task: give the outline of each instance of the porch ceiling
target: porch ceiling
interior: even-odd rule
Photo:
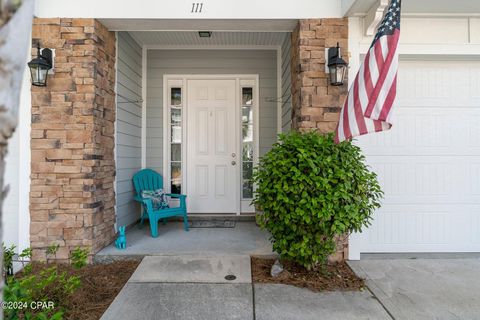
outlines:
[[[130,32],[131,36],[141,45],[183,46],[281,46],[287,34],[286,32],[213,32],[210,38],[200,38],[197,31],[169,31],[165,32],[151,31],[136,31],[134,32]]]

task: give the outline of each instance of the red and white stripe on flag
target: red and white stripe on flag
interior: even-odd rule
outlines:
[[[398,54],[397,50],[400,31],[400,0],[392,0],[388,8],[383,20],[378,29],[376,35],[355,79],[349,90],[347,98],[340,113],[340,117],[335,134],[335,142],[338,143],[360,135],[388,130],[392,127],[391,117],[393,104],[395,100],[398,64]]]

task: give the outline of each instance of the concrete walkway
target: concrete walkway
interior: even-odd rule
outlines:
[[[358,275],[367,279],[366,283],[369,288],[396,320],[407,319],[480,319],[480,259],[393,259],[389,260],[365,260],[348,262]]]
[[[309,290],[285,285],[267,284],[251,284],[250,259],[248,255],[234,256],[153,256],[145,257],[131,278],[102,317],[102,320],[217,320],[239,319],[246,320],[283,320],[300,319],[304,320],[331,319],[390,319],[387,313],[369,291],[357,292],[342,292],[316,293]],[[236,279],[229,281],[224,278],[228,275],[234,275]]]
[[[202,257],[194,256],[146,256],[128,282],[159,283],[242,283],[251,284],[251,275],[250,256],[244,256]],[[234,275],[236,279],[227,280],[224,278],[229,275]]]
[[[330,319],[353,320],[357,319],[361,320],[366,319],[376,320],[391,319],[387,313],[369,291],[357,292],[343,292],[339,291],[335,292],[317,293],[309,290],[288,285],[276,284],[254,284],[255,296],[255,320],[290,320],[294,319],[309,320]]]

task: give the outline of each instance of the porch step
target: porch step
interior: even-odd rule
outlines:
[[[213,257],[201,256],[184,255],[180,256],[146,256],[142,261],[134,273],[128,281],[132,283],[153,283],[157,282],[164,283],[234,283],[238,284],[243,283],[251,283],[251,271],[250,258],[248,255],[226,256],[211,256]]]

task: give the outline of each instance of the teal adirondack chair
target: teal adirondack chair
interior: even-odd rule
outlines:
[[[149,219],[152,238],[158,236],[158,222],[167,218],[175,216],[183,216],[184,227],[185,231],[189,231],[186,205],[186,195],[176,194],[166,194],[168,197],[180,199],[180,207],[166,208],[154,210],[152,201],[151,199],[142,197],[142,191],[147,190],[151,191],[163,188],[163,179],[161,175],[152,169],[143,169],[135,174],[133,177],[133,182],[136,193],[135,200],[141,203],[144,209],[141,218],[141,225],[146,217]]]

